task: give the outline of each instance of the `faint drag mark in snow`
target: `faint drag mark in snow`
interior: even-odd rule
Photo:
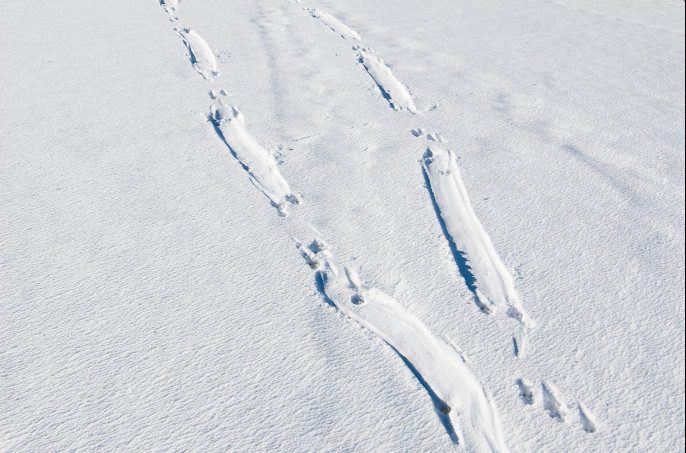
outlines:
[[[228,147],[234,156],[248,173],[253,184],[269,198],[273,206],[277,208],[281,216],[287,216],[289,206],[300,204],[299,196],[292,192],[288,184],[279,171],[276,160],[253,138],[245,127],[244,116],[234,107],[229,107],[221,103],[213,106],[210,117],[218,134]]]
[[[528,345],[527,331],[528,333],[529,328],[525,327],[521,327],[515,331],[512,339],[513,345],[513,351],[516,356],[522,356],[526,352]]]
[[[392,298],[376,288],[368,288],[352,268],[338,269],[328,248],[322,241],[317,240],[308,245],[296,242],[297,247],[309,266],[317,270],[316,285],[326,302],[379,337],[397,353],[428,393],[439,417],[452,441],[466,451],[507,451],[497,411],[490,397],[475,376],[459,352],[445,341],[437,337],[418,319],[406,310]]]
[[[475,302],[483,312],[490,314],[500,306],[506,307],[507,315],[519,321],[521,327],[514,337],[515,353],[521,356],[526,345],[526,331],[534,326],[521,306],[512,277],[498,255],[489,237],[482,226],[473,209],[453,153],[432,135],[428,135],[428,146],[423,159],[423,172],[427,188],[439,222],[448,241],[458,268],[464,279],[467,287],[474,294]]]
[[[559,148],[569,155],[604,179],[620,193],[627,198],[636,198],[637,194],[636,190],[626,183],[617,178],[612,170],[611,165],[594,158],[585,153],[579,148],[572,144],[564,144]]]
[[[368,47],[356,46],[352,49],[358,52],[358,62],[361,64],[377,85],[383,96],[395,110],[406,110],[414,114],[418,113],[413,99],[407,87],[396,78],[392,71],[380,57]],[[358,33],[340,21],[332,15],[317,8],[308,10],[311,16],[318,19],[342,37],[349,40],[362,41],[362,39]]]
[[[633,27],[637,26],[660,31],[676,34],[682,36],[684,35],[683,31],[653,25],[642,22],[614,16],[597,10],[593,10],[576,7],[564,2],[558,1],[548,2],[560,6],[569,10],[584,14],[589,14],[603,19],[610,20]]]
[[[361,38],[359,34],[341,22],[332,15],[317,8],[313,8],[308,10],[312,17],[319,19],[334,32],[346,39],[361,41]]]
[[[191,63],[196,70],[206,79],[210,79],[219,74],[218,70],[216,57],[209,45],[197,32],[189,28],[186,28],[180,31],[175,29],[182,39],[188,50]]]
[[[541,384],[543,400],[543,407],[549,414],[553,418],[561,422],[565,422],[568,415],[568,410],[565,402],[558,389],[553,383],[543,382]]]
[[[379,87],[384,97],[395,110],[407,110],[416,115],[417,110],[412,97],[408,90],[395,76],[392,71],[381,58],[376,55],[370,48],[357,48],[359,51],[359,61]]]
[[[516,383],[519,389],[520,397],[526,405],[534,405],[534,398],[533,387],[525,378],[521,378],[517,379]]]
[[[582,426],[585,431],[589,433],[593,433],[597,431],[597,422],[595,417],[593,413],[582,403],[578,403],[578,407],[579,415]]]
[[[288,86],[284,82],[290,70],[284,45],[287,39],[290,22],[286,14],[284,14],[285,4],[278,7],[259,5],[257,9],[257,16],[251,20],[259,32],[259,37],[262,49],[267,65],[268,93],[272,99],[274,124],[282,128],[288,111],[285,97],[288,93]]]

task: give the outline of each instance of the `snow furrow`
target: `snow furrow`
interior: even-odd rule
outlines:
[[[250,175],[252,181],[270,200],[282,216],[287,216],[289,206],[299,204],[299,197],[291,191],[289,185],[279,171],[276,160],[253,138],[245,126],[244,115],[234,107],[229,107],[221,103],[212,107],[211,118],[218,133],[236,158]]]
[[[341,22],[332,15],[317,8],[313,8],[308,10],[312,17],[319,19],[333,31],[345,39],[361,41],[361,38],[359,34]]]
[[[541,384],[543,399],[543,404],[544,408],[552,418],[565,423],[568,412],[566,404],[559,390],[554,384],[547,382],[542,382]]]
[[[517,379],[516,383],[519,388],[520,396],[523,402],[527,405],[534,405],[534,398],[533,387],[531,383],[529,383],[525,378]]]
[[[317,286],[328,303],[379,337],[397,353],[428,392],[434,404],[436,411],[452,440],[467,452],[503,452],[508,450],[504,440],[497,410],[486,391],[455,348],[436,336],[417,318],[408,312],[392,298],[376,288],[367,288],[354,270],[347,268],[341,271],[334,264],[331,255],[321,241],[315,241],[311,246],[297,245],[301,253],[311,267],[320,269],[317,274]]]
[[[489,237],[475,214],[465,187],[454,154],[439,142],[430,140],[428,148],[424,156],[423,165],[427,185],[440,221],[451,244],[457,264],[469,289],[473,292],[477,304],[484,312],[489,313],[499,306],[506,306],[508,315],[520,321],[524,328],[531,328],[533,324],[521,307],[512,277],[498,255]],[[521,349],[523,332],[519,332],[516,350]]]
[[[582,426],[585,431],[589,433],[593,433],[597,431],[597,422],[595,417],[593,413],[582,403],[578,403],[579,416]]]
[[[359,61],[379,87],[384,97],[395,110],[407,110],[416,115],[417,110],[412,97],[408,89],[395,76],[392,71],[379,56],[374,53],[371,49],[358,47],[359,55]]]
[[[186,28],[178,32],[182,38],[188,50],[191,62],[193,66],[204,78],[209,79],[218,75],[218,66],[216,56],[206,41],[196,32],[192,29]]]

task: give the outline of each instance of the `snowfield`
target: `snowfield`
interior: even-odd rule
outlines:
[[[684,451],[685,234],[684,3],[679,0],[345,0],[125,0],[120,2],[7,0],[0,4],[5,29],[0,44],[0,451],[400,451],[529,452]]]

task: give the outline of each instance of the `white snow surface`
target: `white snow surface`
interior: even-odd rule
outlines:
[[[244,115],[234,107],[229,107],[221,104],[213,107],[212,112],[212,120],[219,131],[221,137],[250,175],[252,181],[271,201],[281,214],[286,216],[288,204],[298,204],[297,195],[293,194],[288,184],[279,171],[276,160],[250,135],[246,128]]]
[[[317,8],[309,9],[311,16],[319,19],[333,31],[339,34],[344,38],[359,41],[361,40],[360,35],[355,31],[351,29],[346,25],[342,23],[332,15]]]
[[[445,226],[445,236],[456,249],[454,253],[466,283],[474,291],[478,306],[484,311],[492,313],[492,306],[504,305],[511,316],[521,321],[525,327],[532,327],[532,322],[522,309],[512,276],[502,262],[474,211],[453,153],[441,144],[434,141],[429,143],[424,158],[424,166],[432,199],[436,205],[437,216]]]
[[[384,97],[387,98],[392,107],[397,110],[407,110],[412,113],[418,113],[411,95],[408,90],[395,76],[392,71],[381,58],[376,55],[370,48],[361,48],[359,51],[359,57],[360,61],[381,90]]]
[[[491,401],[490,397],[470,370],[458,352],[446,342],[438,338],[419,320],[409,313],[392,298],[375,288],[364,288],[356,271],[346,268],[344,273],[337,268],[330,257],[325,257],[324,262],[325,269],[318,274],[324,296],[345,314],[385,341],[406,363],[428,392],[445,426],[447,433],[455,443],[466,451],[507,451],[498,414]]]
[[[679,0],[457,0],[399,1],[335,0],[124,0],[119,2],[10,0],[0,3],[4,26],[0,52],[0,451],[456,451],[684,451],[684,3]],[[489,316],[474,303],[475,293],[494,303],[517,308],[522,316]]]
[[[194,30],[189,28],[178,31],[187,47],[191,62],[198,72],[204,77],[208,79],[217,74],[217,60],[213,51],[205,39]]]

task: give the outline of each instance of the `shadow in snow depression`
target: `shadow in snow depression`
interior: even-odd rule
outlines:
[[[430,180],[425,168],[422,165],[422,172],[427,190],[431,200],[432,205],[443,233],[447,241],[457,267],[464,280],[467,287],[473,294],[475,303],[481,311],[488,313],[489,309],[478,297],[476,282],[476,278],[472,271],[468,261],[466,253],[459,250],[448,230],[433,192]]]
[[[403,355],[391,344],[384,340],[385,343],[397,354],[428,393],[434,406],[435,411],[451,440],[455,445],[459,444],[459,438],[450,419],[449,414],[451,409],[449,405],[440,398],[433,390],[429,384],[409,360]],[[338,308],[334,301],[329,298],[325,292],[326,280],[326,274],[320,271],[316,273],[315,280],[316,287],[326,304],[338,310]]]

